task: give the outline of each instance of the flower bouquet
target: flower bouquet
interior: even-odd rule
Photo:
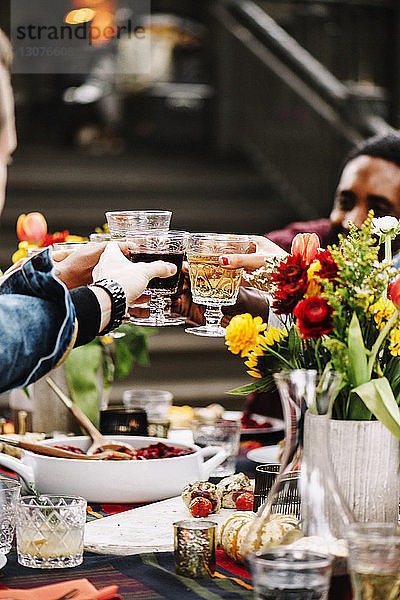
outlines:
[[[273,373],[283,370],[314,369],[321,374],[325,371],[334,370],[342,374],[342,379],[333,404],[332,418],[344,420],[379,420],[400,440],[400,316],[400,279],[396,279],[400,272],[392,267],[391,242],[400,231],[400,222],[393,217],[374,219],[371,212],[360,230],[351,224],[348,237],[339,236],[339,243],[324,250],[320,249],[317,234],[299,234],[293,241],[290,255],[283,259],[269,259],[265,266],[248,276],[253,287],[267,291],[270,297],[272,309],[281,321],[281,327],[267,327],[260,317],[252,318],[249,314],[239,315],[231,320],[226,333],[226,343],[230,351],[246,358],[247,371],[256,381],[232,392],[244,395],[253,391],[270,391],[274,389]]]

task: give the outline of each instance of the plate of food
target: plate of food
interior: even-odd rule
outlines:
[[[241,436],[279,432],[284,430],[284,424],[283,420],[251,413],[239,411],[224,411],[222,418],[229,420],[240,420],[242,424]]]

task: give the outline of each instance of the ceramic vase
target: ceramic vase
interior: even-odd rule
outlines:
[[[356,521],[361,522],[375,521],[397,523],[399,511],[399,442],[380,421],[349,421],[329,420],[329,449],[331,461],[339,488]],[[305,416],[303,447],[303,460],[311,471],[319,465],[322,442],[320,432],[323,425],[324,416],[311,414],[307,412]]]

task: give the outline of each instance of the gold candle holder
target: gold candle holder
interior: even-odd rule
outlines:
[[[208,578],[213,576],[215,572],[216,558],[216,540],[217,524],[211,521],[184,520],[174,523],[174,548],[175,572],[183,576],[193,578]]]

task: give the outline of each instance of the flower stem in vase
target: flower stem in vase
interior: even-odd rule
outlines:
[[[295,370],[275,374],[274,378],[280,394],[285,422],[285,444],[282,455],[280,472],[264,504],[259,510],[248,536],[246,551],[268,548],[272,542],[334,555],[333,576],[344,578],[336,581],[346,588],[347,562],[346,558],[347,550],[344,538],[349,525],[354,522],[351,512],[341,495],[334,473],[329,450],[329,421],[332,403],[341,380],[337,373],[326,371],[321,375],[311,370]],[[272,540],[269,534],[270,523],[277,520],[281,528],[281,538]],[[318,427],[310,428],[309,423],[311,417],[318,420]],[[339,598],[347,598],[345,594]]]

